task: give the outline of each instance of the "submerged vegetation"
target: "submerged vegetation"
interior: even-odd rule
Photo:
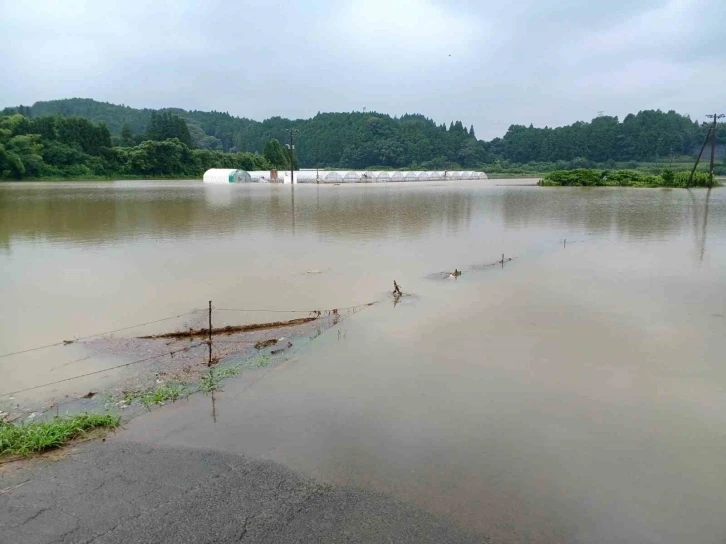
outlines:
[[[124,399],[125,404],[130,405],[136,400],[150,410],[152,406],[170,401],[175,401],[189,392],[186,385],[178,382],[170,382],[146,390],[125,392]]]
[[[0,423],[0,455],[12,455],[25,456],[60,447],[75,439],[82,437],[90,430],[102,428],[112,429],[118,426],[120,421],[119,416],[106,414],[78,414],[80,415],[57,417],[51,420],[17,424],[13,423]]]
[[[223,380],[227,378],[237,376],[244,369],[254,369],[263,368],[269,365],[270,361],[269,357],[260,355],[241,365],[237,365],[221,367],[211,367],[208,372],[202,375],[198,384],[198,390],[206,393],[210,393],[218,390]]]
[[[670,170],[664,170],[658,175],[647,174],[629,170],[619,170],[615,171],[588,169],[564,170],[551,172],[540,181],[539,186],[608,186],[631,187],[676,187],[685,188],[689,180],[690,172],[674,172]],[[709,183],[709,175],[703,172],[696,172],[691,183],[691,187],[706,187]],[[715,180],[713,184],[718,184]]]
[[[207,373],[202,376],[199,382],[198,389],[203,392],[208,393],[218,390],[220,383],[226,378],[238,375],[241,369],[241,366],[227,366],[229,367],[216,368],[212,367]]]

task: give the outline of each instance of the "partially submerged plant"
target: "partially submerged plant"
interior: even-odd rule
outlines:
[[[185,394],[188,390],[186,385],[178,382],[171,382],[147,390],[126,392],[124,398],[124,402],[129,405],[137,400],[149,410],[153,405],[162,404],[168,401],[175,401]]]
[[[251,361],[244,366],[247,368],[264,368],[270,364],[270,358],[262,355]]]
[[[85,435],[87,431],[99,428],[113,429],[119,425],[120,417],[116,415],[84,413],[72,416],[62,416],[46,421],[38,421],[30,423],[0,423],[0,455],[13,455],[26,456],[62,446],[75,439]]]
[[[214,368],[210,368],[209,372],[201,376],[198,388],[200,391],[210,393],[217,390],[223,379],[238,375],[240,371],[241,366],[227,366],[229,367]]]

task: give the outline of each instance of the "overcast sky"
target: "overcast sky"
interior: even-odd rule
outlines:
[[[295,118],[312,116],[319,111],[375,110],[395,115],[420,112],[440,123],[457,119],[474,126],[479,139],[501,136],[510,124],[559,125],[593,118],[599,111],[619,116],[645,109],[674,109],[701,121],[708,111],[726,112],[726,0],[494,0],[490,1],[372,0],[286,2],[275,0],[197,0],[155,1],[0,0],[0,44],[3,58],[0,107],[60,98],[83,97],[138,107],[167,107],[222,111],[259,120],[275,115]]]

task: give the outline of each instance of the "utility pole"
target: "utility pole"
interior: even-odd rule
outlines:
[[[713,187],[714,166],[715,154],[716,138],[716,134],[717,120],[725,117],[725,114],[713,114],[711,115],[707,115],[707,117],[713,118],[713,125],[711,129],[711,152],[709,174],[709,188]]]
[[[294,136],[299,132],[295,129],[290,129],[290,142],[289,146],[290,152],[290,159],[291,163],[290,165],[291,181],[291,185],[294,184]]]
[[[705,116],[713,119],[713,125],[708,130],[702,146],[688,180],[686,187],[689,188],[693,180],[694,175],[703,153],[708,142],[713,133],[712,145],[711,164],[710,185],[712,185],[713,167],[713,163],[715,148],[715,134],[717,119],[724,117],[724,114],[713,114]]]

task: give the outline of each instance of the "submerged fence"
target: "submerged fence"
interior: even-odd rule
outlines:
[[[81,336],[1,354],[0,358],[6,358],[55,347],[86,343],[119,333],[185,317],[195,316],[199,322],[207,321],[207,327],[194,328],[190,327],[176,331],[132,338],[146,340],[169,338],[170,339],[189,339],[193,342],[177,349],[166,350],[162,352],[113,366],[13,391],[0,392],[0,399],[23,393],[72,381],[167,357],[173,358],[177,354],[190,351],[195,348],[208,346],[206,358],[194,358],[210,367],[220,359],[233,354],[219,346],[215,356],[214,346],[225,341],[214,340],[214,336],[284,328],[313,322],[331,316],[333,325],[338,323],[338,319],[355,313],[374,304],[374,302],[339,308],[319,310],[215,308],[210,300],[208,307],[158,319],[89,335]],[[215,312],[240,313],[301,314],[307,316],[291,320],[214,327]],[[92,358],[92,356],[66,362],[63,366]],[[196,343],[192,340],[201,338]]]

